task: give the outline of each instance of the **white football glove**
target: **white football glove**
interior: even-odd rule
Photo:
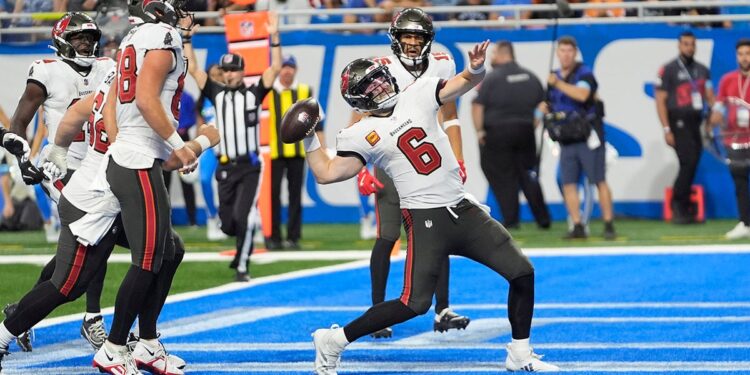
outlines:
[[[64,178],[67,173],[67,161],[66,157],[68,152],[68,148],[55,145],[52,145],[46,156],[41,162],[42,167],[45,174],[52,181]]]

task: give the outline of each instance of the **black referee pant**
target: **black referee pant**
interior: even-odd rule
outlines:
[[[548,228],[550,224],[550,216],[538,178],[538,162],[536,152],[536,146],[533,123],[517,121],[504,123],[500,126],[485,126],[485,145],[480,147],[480,155],[481,167],[488,181],[502,212],[504,220],[503,224],[507,228],[517,227],[519,223],[519,188],[523,191],[538,225],[543,228]]]
[[[278,243],[282,241],[281,230],[281,186],[284,175],[286,175],[288,186],[288,199],[287,240],[296,242],[300,240],[301,236],[302,206],[301,208],[302,188],[304,181],[305,161],[304,157],[284,158],[280,157],[271,161],[272,187],[272,230],[271,241]]]
[[[219,202],[218,212],[221,222],[221,229],[225,234],[236,237],[236,256],[230,264],[230,268],[234,268],[241,272],[247,272],[250,256],[253,251],[253,237],[258,214],[257,208],[258,190],[261,172],[261,164],[252,164],[249,157],[244,156],[225,164],[219,165],[216,172]]]
[[[675,216],[679,218],[685,218],[693,216],[690,202],[691,188],[703,148],[700,132],[700,127],[702,123],[702,113],[693,111],[682,113],[673,111],[669,113],[670,130],[673,134],[675,142],[675,149],[679,162],[679,171],[673,185],[673,196],[672,203]]]

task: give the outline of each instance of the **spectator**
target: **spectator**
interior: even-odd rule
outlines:
[[[655,104],[667,145],[675,149],[679,162],[679,171],[673,185],[672,207],[674,224],[689,224],[694,223],[695,210],[690,203],[691,188],[702,150],[702,141],[700,130],[707,109],[713,105],[714,99],[709,69],[704,65],[694,60],[696,48],[696,38],[692,32],[686,31],[680,34],[678,44],[679,56],[660,68],[655,87]]]
[[[273,85],[273,89],[269,97],[270,127],[271,168],[272,180],[272,234],[268,245],[268,249],[277,249],[286,248],[294,250],[300,249],[299,242],[301,238],[302,216],[302,188],[304,184],[305,166],[305,154],[302,142],[295,144],[284,144],[278,135],[281,127],[281,120],[288,109],[297,101],[315,96],[312,89],[308,84],[300,83],[296,80],[297,66],[296,59],[291,55],[284,58],[281,70]],[[288,191],[288,201],[287,238],[286,242],[282,243],[281,226],[281,184],[285,174],[286,175]],[[319,139],[323,139],[323,129],[321,120],[315,130]]]
[[[626,13],[624,8],[611,8],[607,9],[586,9],[583,16],[591,18],[610,17],[625,17]],[[622,0],[588,0],[587,3],[591,4],[614,3],[622,3]]]
[[[730,161],[729,169],[735,186],[737,206],[740,221],[734,228],[725,234],[726,239],[733,240],[750,237],[750,189],[748,185],[750,170],[748,163],[750,159],[750,130],[750,106],[748,102],[750,98],[750,39],[740,39],[736,45],[736,56],[738,64],[738,69],[724,75],[720,81],[717,98],[711,116],[711,125],[723,125],[723,143]]]
[[[550,217],[538,178],[538,162],[534,129],[534,114],[536,106],[544,99],[544,91],[540,82],[534,74],[516,63],[512,44],[508,41],[497,41],[492,58],[493,71],[485,77],[473,104],[472,113],[480,149],[481,167],[501,208],[504,227],[511,229],[519,227],[519,188],[524,192],[539,227],[546,229],[550,227]]]
[[[316,14],[310,18],[310,23],[314,24],[325,23],[344,23],[344,16],[340,15],[334,15]],[[313,6],[318,9],[337,9],[342,7],[343,5],[341,0],[322,0],[317,5]]]
[[[531,5],[533,0],[495,0],[491,3],[494,5]],[[516,19],[516,11],[501,11],[498,15],[504,19]],[[519,13],[520,19],[527,19],[531,18],[531,11],[524,11]]]
[[[454,20],[464,21],[471,20],[483,21],[486,20],[494,20],[498,19],[497,13],[493,12],[469,11],[465,11],[463,12],[455,13],[450,17]],[[459,6],[471,6],[490,5],[492,4],[491,0],[459,0],[457,4]]]
[[[573,37],[566,36],[559,38],[556,52],[561,68],[549,74],[548,81],[548,102],[543,102],[539,109],[545,114],[554,114],[554,116],[545,116],[548,128],[557,130],[550,130],[550,135],[561,144],[560,159],[560,170],[563,189],[563,196],[568,213],[573,223],[573,229],[566,235],[568,239],[586,238],[587,234],[582,223],[579,207],[578,182],[582,171],[591,183],[596,184],[604,223],[604,238],[611,241],[616,237],[613,221],[613,209],[611,192],[605,178],[605,147],[603,123],[603,111],[596,98],[598,84],[590,68],[576,61],[577,51],[577,43]]]

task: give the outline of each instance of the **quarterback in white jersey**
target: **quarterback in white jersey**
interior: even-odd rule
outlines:
[[[342,97],[355,109],[365,114],[364,119],[341,131],[337,139],[337,157],[329,158],[315,135],[305,138],[306,156],[311,169],[319,183],[330,183],[352,178],[368,161],[382,167],[393,180],[401,198],[401,205],[408,241],[403,289],[400,298],[377,304],[342,328],[318,329],[312,334],[316,352],[314,368],[317,374],[335,374],[342,352],[348,344],[364,336],[426,313],[430,308],[440,268],[448,259],[449,255],[461,255],[489,267],[509,282],[508,313],[513,340],[506,348],[507,354],[505,366],[508,371],[558,371],[558,367],[544,362],[532,350],[529,343],[534,301],[534,268],[504,228],[477,204],[465,198],[457,161],[444,134],[438,128],[435,119],[440,104],[455,99],[477,85],[484,77],[484,62],[489,40],[477,45],[469,53],[469,68],[447,81],[436,78],[421,79],[405,88],[398,87],[386,66],[372,60],[358,59],[348,65],[342,73],[341,84]]]
[[[52,32],[53,48],[60,58],[38,60],[31,64],[27,78],[27,85],[12,120],[12,129],[15,133],[24,135],[28,125],[39,107],[43,107],[45,124],[48,132],[47,137],[49,144],[54,144],[58,123],[67,109],[78,100],[92,92],[114,65],[114,61],[105,57],[97,59],[94,53],[101,33],[95,22],[85,13],[67,13],[54,26]],[[85,153],[86,147],[82,129],[71,145],[68,155],[68,164],[71,169],[77,169]],[[64,181],[53,187],[45,182],[45,187],[56,204],[59,199],[59,190],[63,187]],[[48,152],[49,145],[41,153],[42,160]]]
[[[432,78],[447,80],[455,75],[455,63],[449,54],[442,52],[430,52],[435,35],[434,28],[429,15],[417,8],[405,8],[393,18],[388,34],[391,41],[392,55],[373,59],[387,67],[399,88],[404,89],[416,81]],[[384,301],[390,265],[390,255],[400,237],[402,220],[400,206],[402,202],[392,180],[384,170],[376,167],[373,175],[365,168],[357,175],[358,186],[362,195],[375,194],[377,237],[372,249],[370,270],[371,274],[372,301],[373,305]],[[465,329],[471,321],[468,317],[454,312],[449,306],[449,283],[450,265],[447,261],[440,271],[440,276],[435,291],[435,317],[433,321],[433,330],[443,332],[453,329]],[[439,137],[449,142],[447,151],[451,151],[456,157],[461,184],[466,181],[466,174],[463,162],[462,141],[455,100],[442,104],[433,120],[435,128],[442,126]],[[372,334],[373,338],[390,338],[394,331],[389,327],[385,330]]]

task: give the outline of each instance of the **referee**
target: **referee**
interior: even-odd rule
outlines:
[[[188,60],[189,71],[204,95],[214,105],[216,112],[216,123],[221,136],[219,147],[219,165],[216,172],[218,184],[219,206],[218,210],[222,231],[228,235],[236,237],[236,255],[229,267],[236,269],[236,281],[250,281],[248,272],[249,258],[253,250],[253,236],[258,217],[257,207],[258,191],[262,167],[259,155],[259,122],[263,98],[272,90],[273,83],[281,70],[282,60],[277,16],[270,14],[267,29],[270,36],[271,56],[271,66],[264,71],[260,81],[249,86],[244,83],[244,61],[241,56],[229,53],[222,56],[219,63],[223,76],[223,82],[217,82],[208,78],[206,72],[198,68],[198,63],[191,45],[191,36],[196,32],[195,27],[184,40],[184,52]]]
[[[274,83],[272,93],[269,97],[271,166],[272,184],[272,234],[270,240],[266,240],[268,249],[273,250],[286,248],[292,250],[300,250],[299,241],[301,237],[302,211],[302,188],[304,184],[305,154],[302,141],[295,144],[284,144],[279,136],[281,127],[281,121],[284,115],[293,104],[301,100],[314,96],[312,88],[308,85],[297,81],[296,77],[297,69],[297,62],[293,55],[289,55],[284,58],[278,79]],[[287,241],[282,243],[281,228],[281,185],[285,174],[288,185],[288,202]],[[321,109],[321,119],[316,126],[315,131],[319,139],[323,140],[323,129],[322,120],[324,116]]]

